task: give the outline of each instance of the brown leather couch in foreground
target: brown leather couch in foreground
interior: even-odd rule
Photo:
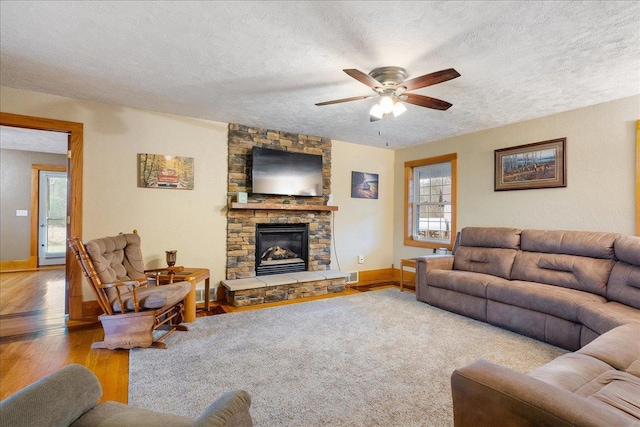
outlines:
[[[484,361],[456,370],[452,377],[455,426],[597,425],[640,425],[640,238],[612,233],[546,230],[526,230],[492,227],[470,227],[462,229],[454,256],[426,257],[416,258],[416,298],[423,302],[532,337],[573,351],[526,375]]]
[[[493,427],[498,426],[555,426],[592,426],[597,427],[640,426],[640,363],[639,356],[640,324],[631,324],[614,328],[578,351],[561,356],[526,375],[486,361],[481,360],[455,371],[451,378],[455,426]]]

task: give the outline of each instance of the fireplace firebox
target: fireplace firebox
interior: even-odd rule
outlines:
[[[259,276],[291,272],[308,271],[308,224],[256,224],[256,276]]]

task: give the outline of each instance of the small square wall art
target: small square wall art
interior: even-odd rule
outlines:
[[[193,190],[194,186],[194,159],[189,157],[183,157],[144,153],[138,154],[138,187]]]
[[[353,198],[378,199],[378,174],[352,171],[351,196]]]

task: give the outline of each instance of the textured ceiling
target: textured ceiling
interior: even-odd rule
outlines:
[[[4,1],[0,3],[0,83],[5,86],[168,113],[326,137],[365,145],[399,148],[459,135],[634,95],[640,93],[640,2],[587,1],[470,2],[319,2],[197,2],[145,1],[110,2],[92,1],[58,2]],[[375,99],[318,107],[314,103],[347,97],[372,94],[371,89],[341,72],[348,67],[366,72],[387,64],[406,68],[409,78],[454,67],[462,77],[414,92],[452,102],[453,107],[443,112],[407,104],[408,111],[398,118],[369,123],[368,112]]]

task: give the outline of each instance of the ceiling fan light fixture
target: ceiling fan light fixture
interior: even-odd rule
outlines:
[[[370,111],[370,115],[378,119],[381,119],[384,115],[385,113],[383,112],[381,107],[380,104],[376,103],[371,109]]]
[[[400,102],[396,102],[393,107],[393,110],[392,110],[394,117],[397,117],[406,111],[408,111],[407,110],[406,106],[402,103]]]
[[[384,114],[387,114],[392,112],[394,107],[394,103],[391,97],[385,96],[383,97],[382,97],[379,104],[381,109]]]

